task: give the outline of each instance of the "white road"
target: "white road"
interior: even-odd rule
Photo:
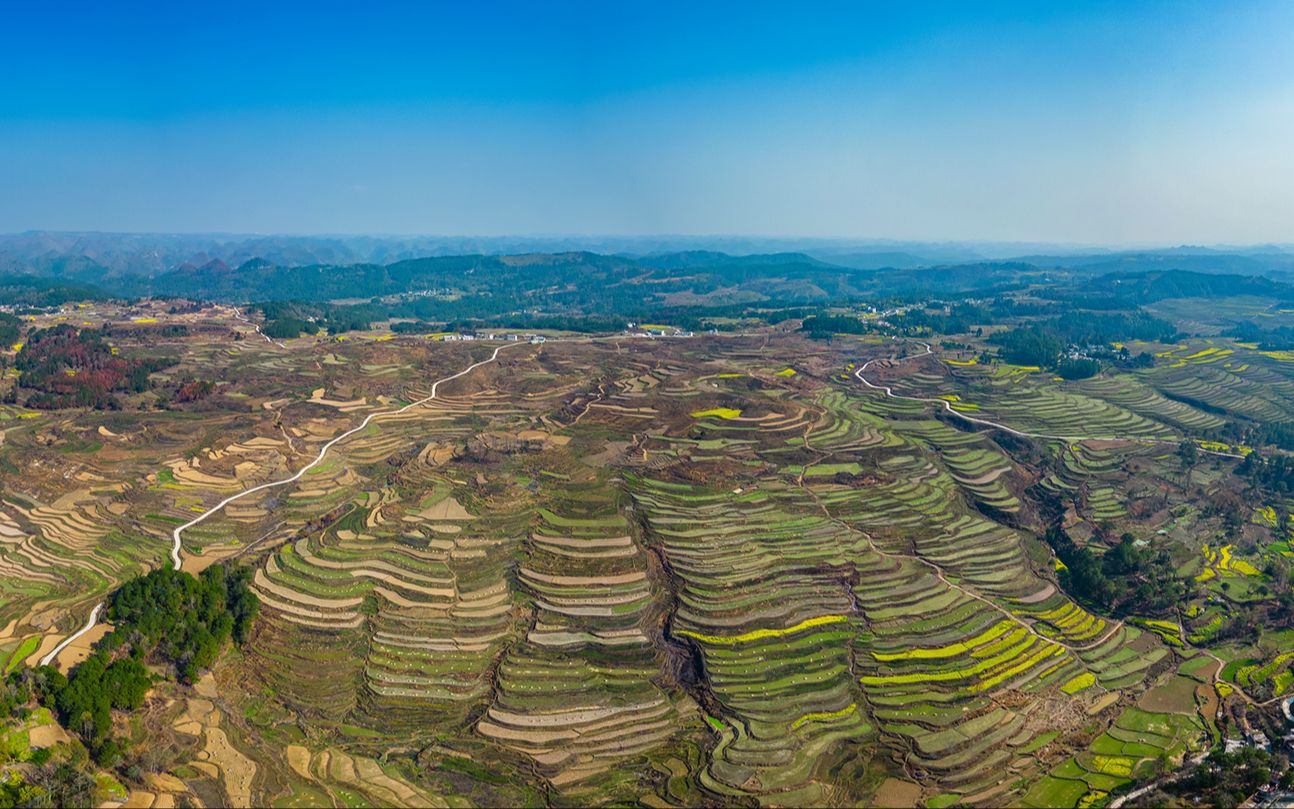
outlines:
[[[171,557],[175,569],[180,569],[182,562],[180,555],[183,531],[201,523],[230,504],[258,492],[297,481],[312,468],[322,462],[330,449],[340,442],[366,429],[373,420],[380,416],[394,416],[423,405],[436,398],[440,385],[463,376],[477,368],[495,361],[499,353],[510,345],[506,344],[495,348],[489,358],[475,363],[452,375],[435,381],[428,396],[393,411],[378,411],[370,414],[357,426],[335,437],[323,445],[315,459],[302,467],[292,476],[276,481],[268,482],[242,491],[223,500],[190,521],[173,529]]]
[[[50,665],[64,649],[77,639],[94,628],[97,622],[98,617],[104,604],[97,604],[93,609],[85,626],[81,629],[66,638],[47,654],[39,660],[41,666]]]
[[[943,399],[918,397],[895,394],[890,386],[874,383],[863,376],[863,372],[880,358],[876,358],[866,362],[854,372],[855,377],[869,388],[882,391],[892,398],[931,404],[941,404],[948,413],[964,421],[1001,430],[1022,437],[1056,440],[1069,442],[1087,440],[1125,440],[1148,444],[1159,444],[1178,445],[1179,441],[1138,437],[1102,436],[1064,436],[1022,431],[990,420],[973,417],[954,409],[951,401]],[[1177,775],[1153,782],[1114,800],[1110,805],[1112,809],[1117,809],[1127,802],[1141,797],[1167,781],[1175,780]],[[923,353],[895,360],[896,363],[933,354],[933,350],[930,345],[921,341],[914,341],[925,348]],[[1243,455],[1199,448],[1202,453],[1243,460]],[[1205,754],[1201,754],[1192,761],[1196,763],[1203,760]],[[1290,716],[1289,704],[1285,704],[1286,714]],[[1218,680],[1221,664],[1219,660],[1219,668],[1214,679]]]
[[[259,485],[230,496],[188,522],[173,530],[170,556],[174,567],[178,570],[182,564],[181,552],[183,531],[201,523],[230,504],[258,492],[297,481],[312,468],[323,461],[328,451],[335,445],[367,428],[376,417],[397,415],[436,399],[440,385],[461,377],[482,366],[494,362],[503,349],[527,343],[509,343],[495,348],[489,358],[472,364],[456,373],[435,381],[428,396],[393,411],[380,411],[369,414],[359,425],[328,441],[320,450],[316,458],[289,477]],[[869,388],[881,390],[889,397],[925,403],[942,405],[948,413],[965,421],[1002,430],[1023,437],[1069,441],[1092,440],[1098,438],[1113,440],[1126,440],[1155,444],[1177,444],[1170,440],[1105,436],[1062,436],[1021,431],[993,421],[971,417],[954,409],[950,401],[934,398],[913,397],[895,394],[889,386],[874,383],[865,378],[862,373],[878,359],[871,359],[856,370],[855,377]],[[86,624],[82,629],[69,636],[40,660],[40,665],[48,665],[54,661],[59,653],[78,638],[94,628],[103,605],[99,604],[94,607]],[[1203,453],[1241,459],[1241,455],[1200,449]],[[921,356],[931,355],[934,351],[929,344],[916,340],[925,350]],[[270,343],[275,342],[261,333]],[[894,360],[900,362],[910,358]]]
[[[955,409],[951,401],[944,399],[907,396],[894,393],[891,387],[871,382],[863,376],[863,372],[880,358],[869,360],[856,370],[854,376],[869,388],[883,391],[888,397],[922,403],[942,405],[946,412],[964,421],[1001,430],[1020,437],[1037,438],[1070,442],[1089,440],[1112,440],[1129,441],[1144,444],[1178,446],[1181,440],[1159,439],[1136,436],[1106,436],[1074,435],[1066,436],[1022,431],[990,420],[973,417]],[[933,350],[929,344],[921,341],[912,341],[924,347],[925,351],[921,354],[898,359],[890,358],[896,363],[933,354]],[[1197,448],[1200,453],[1243,460],[1244,455]]]
[[[335,437],[323,445],[315,459],[287,478],[258,485],[226,498],[190,521],[174,529],[172,533],[173,545],[170,554],[174,569],[179,570],[182,564],[181,552],[183,531],[201,523],[230,504],[255,493],[297,481],[308,471],[323,461],[329,450],[340,442],[366,429],[376,417],[398,415],[426,404],[437,397],[439,385],[461,377],[480,367],[495,361],[503,349],[528,343],[510,343],[496,347],[487,359],[474,363],[458,372],[433,382],[429,395],[393,411],[378,411],[370,414],[357,426]],[[66,638],[40,660],[40,665],[50,665],[64,649],[80,637],[94,628],[104,604],[100,603],[94,607],[84,627]]]
[[[241,311],[235,307],[233,317],[247,323],[252,326],[255,332],[267,340],[267,342],[280,348],[287,349],[287,346],[281,342],[274,340],[264,333],[258,324],[243,315]]]

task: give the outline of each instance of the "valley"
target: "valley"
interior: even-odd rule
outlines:
[[[119,779],[129,804],[434,805],[623,802],[648,803],[1097,805],[1202,755],[1215,743],[1286,733],[1280,703],[1294,691],[1289,654],[1287,502],[1246,479],[1244,468],[1281,449],[1220,440],[1215,433],[1236,411],[1282,422],[1292,369],[1283,353],[1221,336],[1126,343],[1154,364],[1077,380],[998,359],[968,331],[942,340],[884,327],[820,340],[781,326],[685,336],[547,331],[545,340],[455,340],[372,329],[272,340],[239,308],[108,302],[55,308],[28,321],[31,330],[67,323],[105,331],[115,356],[167,355],[147,391],[119,393],[120,410],[3,408],[0,648],[10,670],[46,662],[67,670],[104,625],[79,633],[113,590],[142,571],[173,565],[193,574],[219,563],[247,569],[260,610],[249,636],[192,686],[158,680],[147,703],[114,730],[128,750],[150,739],[151,761]],[[168,391],[211,386],[191,402]]]

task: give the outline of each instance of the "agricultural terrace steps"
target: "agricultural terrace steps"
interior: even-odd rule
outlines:
[[[268,482],[242,491],[223,500],[188,522],[175,528],[172,533],[173,544],[170,554],[175,570],[182,568],[181,550],[182,536],[184,531],[199,524],[228,505],[252,494],[297,481],[311,469],[323,461],[328,451],[338,443],[366,429],[374,419],[380,416],[396,416],[426,404],[436,398],[441,384],[461,377],[480,367],[495,361],[502,350],[527,343],[514,343],[497,346],[487,359],[476,362],[453,374],[435,381],[428,395],[393,411],[376,411],[370,414],[357,426],[335,437],[322,446],[317,456],[294,474],[281,480]],[[66,638],[40,660],[40,665],[48,665],[70,644],[94,628],[104,604],[100,603],[93,608],[86,624],[79,630]]]
[[[1174,441],[1141,437],[1097,436],[1063,436],[1022,431],[990,420],[973,417],[954,409],[951,401],[944,399],[906,396],[894,393],[890,386],[874,383],[863,377],[863,372],[880,358],[874,358],[864,363],[855,371],[854,376],[870,389],[881,390],[889,397],[924,403],[942,405],[948,413],[965,421],[1002,430],[1021,437],[1066,441],[1103,440],[1124,440],[1137,443],[1176,445]],[[1264,705],[1279,701],[1278,697],[1259,703],[1237,686],[1232,685],[1233,690],[1249,703]],[[1207,650],[1200,650],[1218,664],[1214,677],[1215,686],[1221,680],[1222,660]],[[1236,459],[1243,459],[1243,455],[1199,448],[1201,453]],[[913,340],[924,348],[924,352],[913,356],[918,358],[934,354],[932,347],[923,341]],[[1007,612],[996,605],[974,593],[963,591],[1003,612]],[[1102,642],[1123,624],[1116,621],[1110,632],[1098,640]],[[897,358],[888,358],[896,364],[914,357]]]
[[[879,555],[889,558],[902,557],[911,559],[929,569],[938,580],[947,587],[984,604],[1043,642],[1067,649],[1072,652],[1082,652],[1100,647],[1126,624],[1121,620],[1109,621],[1110,627],[1105,633],[1086,643],[1078,644],[1045,635],[1037,631],[1033,623],[1025,619],[968,586],[949,579],[939,565],[919,555],[906,555],[885,551],[879,548],[869,534],[862,532],[872,550]],[[855,530],[833,515],[812,490],[804,487],[802,482],[801,487],[820,507],[829,520],[847,530]],[[1021,598],[1021,603],[1028,603]]]
[[[1274,704],[1283,700],[1282,708],[1288,717],[1290,714],[1290,704],[1294,704],[1294,698],[1281,695],[1273,697],[1263,701],[1256,700],[1250,695],[1237,683],[1232,683],[1222,678],[1222,671],[1227,663],[1211,651],[1191,644],[1187,638],[1184,630],[1179,626],[1178,636],[1187,647],[1194,648],[1216,663],[1212,680],[1215,688],[1220,684],[1224,684],[1230,688],[1233,694],[1238,694],[1245,702],[1260,707]]]
[[[435,381],[428,395],[393,411],[377,411],[368,415],[355,427],[333,438],[323,445],[315,458],[292,475],[281,480],[268,482],[242,491],[225,499],[188,522],[175,528],[172,533],[173,544],[171,557],[175,567],[179,569],[181,562],[180,554],[182,537],[184,531],[199,524],[231,503],[257,492],[295,482],[324,460],[329,450],[338,443],[366,429],[373,420],[380,416],[396,416],[426,404],[437,397],[438,389],[441,384],[461,377],[481,366],[494,362],[501,351],[511,346],[502,345],[496,347],[489,358],[472,364],[456,373]]]
[[[973,417],[955,409],[952,402],[945,399],[908,396],[894,393],[890,386],[873,383],[864,377],[863,373],[872,364],[882,358],[874,358],[864,363],[855,371],[854,376],[869,388],[882,391],[888,396],[892,398],[930,404],[942,405],[949,414],[968,422],[1001,430],[1017,436],[1071,442],[1091,440],[1109,440],[1126,441],[1145,444],[1178,445],[1178,441],[1140,437],[1114,436],[1066,436],[1022,431],[990,420]],[[1244,459],[1241,454],[1198,448],[1201,453],[1237,459]],[[925,349],[924,353],[913,356],[918,358],[934,354],[932,347],[923,341],[913,340]],[[910,357],[899,358],[888,358],[896,364],[914,358]]]
[[[1109,621],[1109,630],[1087,643],[1077,644],[1044,635],[1038,632],[1032,621],[1025,619],[968,586],[949,579],[938,564],[917,554],[911,556],[885,551],[878,547],[872,537],[865,532],[860,532],[874,552],[887,558],[904,557],[909,558],[927,568],[944,585],[986,605],[1043,642],[1065,648],[1072,652],[1080,652],[1097,648],[1125,626],[1122,620]],[[828,520],[848,531],[856,530],[831,513],[830,509],[812,489],[806,486],[801,473],[796,483],[818,506]],[[1034,603],[1035,599],[1051,594],[1045,589],[1020,599],[1020,603]],[[1049,583],[1052,594],[1057,589]],[[820,461],[835,453],[828,453]]]
[[[94,605],[87,622],[83,628],[64,639],[51,651],[39,660],[40,666],[46,666],[51,664],[63,650],[76,640],[94,628],[103,606],[103,603]]]

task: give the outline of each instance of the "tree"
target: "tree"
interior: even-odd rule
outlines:
[[[49,666],[17,672],[11,675],[0,698],[26,693],[55,710],[64,726],[81,737],[101,765],[113,766],[127,754],[119,741],[110,737],[113,710],[136,710],[142,705],[155,678],[144,663],[149,660],[172,666],[178,678],[191,684],[215,661],[226,641],[232,637],[245,641],[259,604],[250,588],[251,570],[215,565],[198,577],[166,567],[129,581],[111,595],[107,613],[115,629],[97,643],[94,652],[65,677]]]
[[[1186,439],[1179,443],[1177,453],[1181,461],[1183,469],[1186,471],[1186,486],[1189,488],[1192,470],[1198,459],[1198,447],[1193,440]]]

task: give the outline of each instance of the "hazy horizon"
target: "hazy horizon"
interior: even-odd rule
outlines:
[[[310,231],[128,230],[27,228],[22,230],[0,231],[0,239],[39,234],[57,236],[156,237],[160,238],[345,240],[434,241],[531,241],[535,242],[668,241],[705,243],[731,241],[745,241],[761,243],[814,244],[841,247],[917,247],[979,247],[1120,252],[1189,250],[1252,251],[1270,248],[1285,251],[1294,250],[1294,241],[1216,242],[1184,242],[1148,241],[1100,242],[1012,240],[982,238],[904,238],[884,236],[798,235],[791,233],[686,233],[548,232],[454,233],[448,232]]]
[[[1036,254],[1165,253],[1177,251],[1212,251],[1220,253],[1294,252],[1294,243],[1272,242],[1239,243],[1097,242],[1023,241],[983,239],[909,239],[880,236],[799,236],[792,234],[716,233],[706,234],[656,233],[496,233],[266,232],[112,230],[32,228],[20,231],[0,232],[0,245],[31,236],[151,240],[182,239],[235,243],[256,241],[363,242],[402,244],[428,243],[446,247],[459,243],[494,244],[506,251],[513,244],[534,252],[573,250],[640,253],[703,250],[741,254],[755,252],[789,252],[805,250],[878,252],[928,251],[932,253],[949,250],[982,251],[985,258],[1001,259]]]
[[[1,55],[0,184],[0,232],[47,231],[263,235],[464,234],[463,238],[721,238],[1042,244],[1080,248],[1287,244],[1294,211],[1294,159],[1284,145],[1294,139],[1294,6],[1270,1],[1242,4],[1085,2],[1062,7],[1020,3],[896,7],[845,3],[794,13],[774,4],[625,7],[572,2],[545,8],[509,3],[478,7],[385,4],[358,14],[343,4],[269,7],[239,4],[205,18],[169,5],[22,7],[10,11],[10,46]]]
[[[789,233],[714,232],[708,233],[656,232],[491,232],[379,231],[195,230],[60,228],[29,227],[18,230],[0,231],[0,238],[31,234],[131,236],[170,236],[224,238],[411,239],[524,239],[547,240],[580,239],[609,239],[642,240],[653,239],[708,240],[741,239],[775,241],[811,241],[868,244],[976,244],[1027,245],[1081,249],[1165,249],[1188,248],[1223,249],[1253,249],[1265,247],[1294,248],[1294,241],[1208,242],[1181,242],[1146,240],[1118,242],[1114,241],[1006,240],[988,238],[912,237],[894,237],[883,235],[812,235]]]

